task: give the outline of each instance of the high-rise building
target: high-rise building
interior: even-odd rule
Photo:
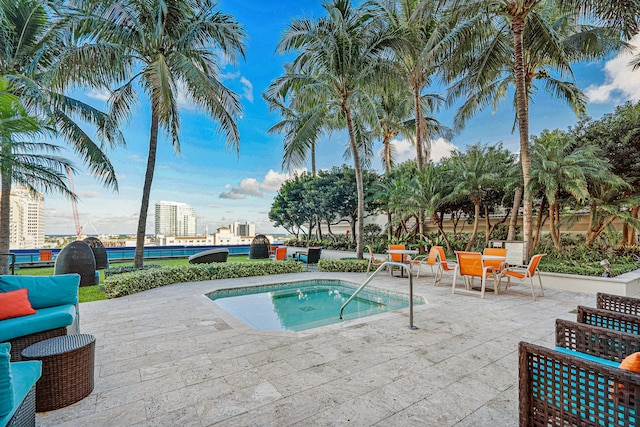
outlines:
[[[156,202],[155,209],[155,234],[160,235],[181,237],[182,236],[196,236],[197,219],[196,215],[192,207],[184,203],[165,201]]]
[[[25,249],[40,248],[44,246],[45,225],[44,224],[44,199],[41,193],[31,193],[27,188],[13,185],[10,197],[10,249]]]
[[[255,236],[255,224],[248,222],[240,223],[242,222],[235,222],[229,227],[231,231],[235,236]]]

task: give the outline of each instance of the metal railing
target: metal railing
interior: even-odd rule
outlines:
[[[342,321],[343,317],[343,312],[345,308],[358,294],[362,289],[368,285],[371,281],[380,271],[388,266],[400,267],[406,269],[407,271],[409,282],[409,324],[408,329],[417,329],[413,323],[413,277],[409,265],[403,263],[390,261],[386,261],[380,265],[376,271],[363,282],[360,286],[347,300],[340,308],[339,317]]]

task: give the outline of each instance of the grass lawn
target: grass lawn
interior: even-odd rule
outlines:
[[[83,286],[79,288],[79,299],[80,303],[107,299],[99,284],[95,286]],[[40,268],[21,268],[16,270],[16,275],[45,276],[49,276],[54,274],[54,267],[42,267]],[[170,266],[178,266],[188,264],[188,258],[179,258],[181,259],[150,260],[145,263],[148,265],[158,265],[163,267]],[[250,260],[247,255],[234,255],[228,257],[228,262],[266,262],[271,261],[268,259]],[[129,262],[111,263],[109,268],[114,268],[133,265],[133,261]],[[104,273],[100,274],[100,283],[102,284],[104,280]]]

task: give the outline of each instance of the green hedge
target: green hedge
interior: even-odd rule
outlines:
[[[320,260],[318,264],[319,270],[323,271],[332,272],[367,272],[368,260],[348,259],[350,260]]]
[[[157,268],[114,275],[104,279],[104,293],[109,299],[128,295],[170,284],[199,281],[279,274],[303,272],[302,263],[290,261],[276,261],[261,263],[220,263],[189,265]]]

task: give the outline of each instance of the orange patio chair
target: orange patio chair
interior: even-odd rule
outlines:
[[[273,260],[286,260],[287,258],[287,248],[283,246],[281,247],[274,247],[274,253],[269,257]]]
[[[456,289],[456,281],[458,272],[463,278],[465,285],[465,289],[469,292],[472,288],[473,280],[476,276],[482,279],[480,292],[481,298],[484,298],[487,278],[493,275],[494,281],[494,292],[498,294],[499,287],[494,268],[484,264],[481,253],[477,252],[473,252],[457,251],[456,254],[458,262],[458,268],[454,271],[454,275],[452,287],[452,293],[455,293]]]
[[[404,263],[411,265],[410,262],[411,258],[409,255],[394,253],[389,253],[389,260],[393,262]],[[388,250],[404,250],[406,249],[404,244],[391,244],[388,246]],[[388,266],[388,270],[391,275],[394,268],[393,266]]]
[[[422,265],[430,266],[432,274],[434,272],[433,268],[440,269],[438,257],[439,259],[438,251],[436,246],[432,246],[430,250],[428,255],[419,255],[411,260],[411,267],[415,266],[417,270],[416,277],[419,277]]]
[[[436,272],[436,278],[435,276],[434,287],[442,280],[442,278],[444,271],[453,271],[454,275],[457,267],[457,261],[451,260],[447,260],[444,250],[442,246],[433,246],[432,249],[435,248],[438,254],[438,268]]]
[[[367,270],[367,274],[368,274],[372,265],[377,266],[381,265],[385,262],[383,261],[379,261],[375,259],[373,251],[371,246],[367,246],[367,248],[369,252],[369,260]]]
[[[506,259],[507,253],[507,248],[485,248],[483,251],[483,256],[489,255],[490,256],[495,256],[504,257],[506,260],[496,260],[484,259],[484,265],[493,267],[496,274],[498,274],[507,267]]]
[[[529,278],[533,299],[535,302],[536,298],[534,287],[533,276],[537,274],[542,297],[544,294],[538,267],[541,258],[547,254],[538,254],[533,256],[527,266],[516,266],[508,267],[501,272],[498,283],[500,285],[502,277],[507,277],[507,282],[505,286],[505,291],[510,285],[511,278],[515,278],[523,282]]]

